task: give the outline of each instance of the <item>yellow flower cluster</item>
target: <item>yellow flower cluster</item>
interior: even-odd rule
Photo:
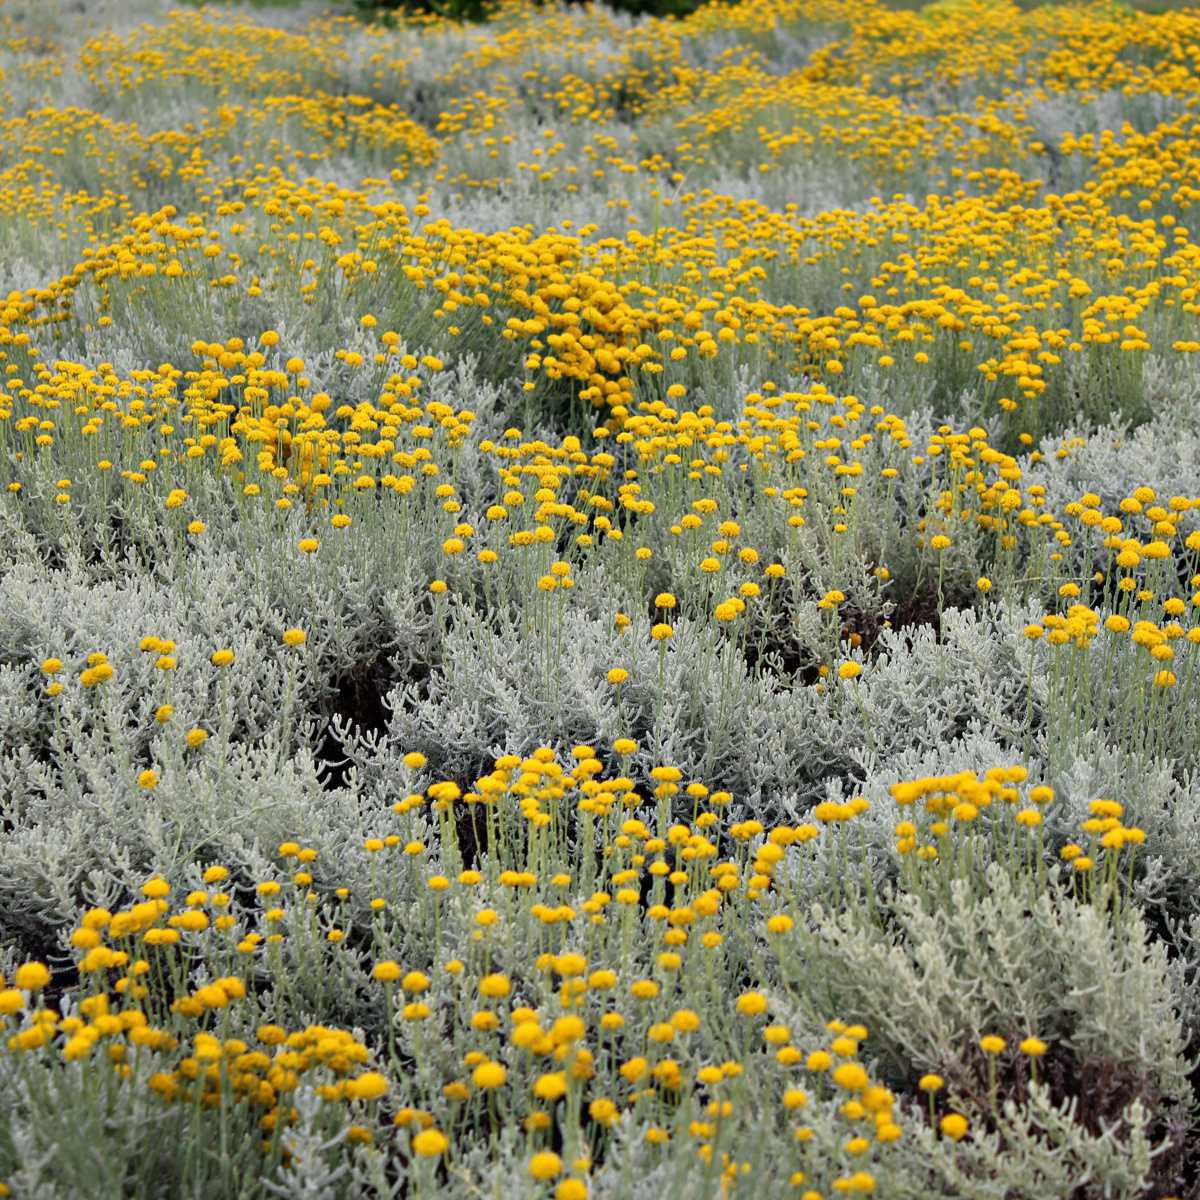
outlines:
[[[579,747],[566,765],[549,749],[503,758],[468,790],[444,780],[396,805],[400,833],[366,840],[368,854],[402,849],[409,864],[398,866],[423,893],[420,919],[452,927],[454,911],[472,912],[463,942],[411,967],[385,956],[387,925],[376,920],[370,977],[385,1003],[385,1033],[375,1050],[347,1031],[314,1024],[292,1031],[260,1018],[250,990],[266,981],[285,986],[284,942],[327,955],[328,970],[353,973],[358,955],[336,922],[348,891],[315,884],[316,852],[290,841],[277,849],[292,875],[256,884],[257,910],[219,889],[234,882],[224,866],[204,870],[202,887],[172,900],[173,886],[156,874],[127,909],[87,909],[71,935],[79,978],[69,1018],[36,1004],[52,975],[42,963],[26,963],[0,995],[0,1022],[15,1021],[5,1041],[9,1054],[55,1051],[66,1063],[107,1063],[117,1086],[144,1086],[168,1103],[245,1110],[264,1134],[268,1162],[287,1155],[274,1133],[297,1119],[289,1096],[307,1082],[325,1104],[382,1104],[394,1136],[366,1123],[350,1127],[350,1144],[401,1136],[417,1159],[456,1153],[446,1132],[471,1123],[518,1120],[529,1137],[533,1178],[587,1181],[594,1149],[625,1112],[633,1115],[648,1146],[686,1145],[701,1165],[734,1174],[741,1169],[725,1130],[736,1130],[747,1092],[773,1094],[790,1134],[777,1143],[789,1183],[815,1199],[821,1180],[836,1193],[871,1193],[905,1127],[896,1096],[859,1061],[867,1027],[832,1019],[821,1036],[792,1023],[787,972],[804,907],[791,890],[793,859],[825,835],[821,828],[850,821],[870,808],[865,800],[817,806],[814,823],[766,829],[756,820],[726,822],[728,796],[688,783],[697,814],[691,825],[650,816],[628,777],[608,776],[589,747]],[[898,803],[964,821],[995,798],[1015,805],[1023,768],[897,783],[891,792]],[[457,857],[453,832],[472,808],[483,808],[494,853],[478,868],[442,873]],[[1084,830],[1106,850],[1141,839],[1120,823],[1121,806],[1098,800]],[[576,821],[601,851],[602,876],[573,873],[563,830]],[[407,837],[423,808],[442,814],[440,846],[429,849]],[[499,969],[509,940],[539,928],[537,957]],[[188,965],[227,961],[231,974],[186,987]],[[806,1116],[833,1103],[838,1153]],[[654,771],[659,801],[684,787],[680,771],[666,766]],[[730,999],[721,988],[727,954],[738,958],[743,990]],[[747,978],[744,939],[754,929],[765,959]],[[458,1042],[457,1059],[429,1055],[442,1029]],[[944,1137],[965,1136],[965,1119],[952,1111],[940,1120]],[[1078,873],[1088,868],[1078,846],[1062,851]],[[980,1043],[989,1056],[1003,1052],[1005,1040],[992,1034]],[[1021,1051],[1036,1058],[1047,1047],[1029,1035]],[[651,960],[633,965],[634,945],[651,947]],[[1028,798],[1042,806],[1052,797],[1040,786]],[[406,1057],[416,1060],[415,1074],[398,1071]],[[929,1098],[942,1084],[920,1081]]]
[[[321,22],[299,33],[190,13],[87,44],[80,63],[99,94],[118,110],[148,93],[194,92],[213,106],[198,127],[142,133],[136,122],[81,110],[40,109],[9,121],[0,139],[25,157],[8,171],[10,204],[85,232],[90,252],[59,278],[10,297],[4,322],[12,331],[168,309],[215,288],[248,298],[297,295],[310,302],[333,286],[353,308],[384,279],[401,286],[446,346],[511,343],[509,362],[524,364],[530,390],[591,402],[615,428],[640,399],[684,395],[720,361],[775,365],[852,387],[875,371],[929,373],[944,390],[973,386],[988,403],[1036,429],[1047,406],[1064,404],[1080,368],[1127,384],[1135,404],[1144,354],[1187,355],[1193,348],[1198,259],[1186,224],[1195,136],[1184,115],[1128,137],[1065,134],[1056,147],[1034,137],[1030,111],[1045,96],[1118,90],[1176,101],[1193,96],[1188,76],[1161,67],[1186,60],[1198,38],[1192,19],[1174,12],[1156,18],[1081,8],[1065,23],[996,2],[941,5],[935,21],[864,5],[753,2],[734,15],[709,14],[645,33],[624,31],[601,16],[554,16],[512,4],[506,31],[479,40],[440,80],[451,100],[431,135],[392,104],[336,92],[339,71],[357,68],[395,89],[417,62],[378,51],[362,63],[346,22]],[[618,236],[595,225],[480,232],[428,217],[427,193],[416,206],[304,177],[296,168],[351,153],[394,182],[417,169],[442,186],[504,187],[521,172],[543,188],[602,189],[613,174],[653,201],[661,215],[649,233],[624,197],[627,226]],[[722,163],[765,179],[817,155],[851,172],[866,204],[816,213],[721,195],[691,183],[700,166]],[[750,53],[709,74],[687,65],[686,42],[722,24],[734,32],[777,27],[851,28],[782,80]],[[983,104],[922,115],[902,101],[910,89],[995,75],[994,44],[948,36],[947,22],[996,33],[1015,88]],[[517,90],[509,73],[539,46],[537,63],[524,74],[540,81],[562,119],[524,161],[516,161]],[[611,114],[616,91],[639,118],[667,122],[665,148],[653,154],[585,128]],[[154,192],[165,179],[184,181],[177,204],[135,214],[123,192],[135,161],[134,186]],[[595,83],[583,80],[546,48],[548,23],[576,48],[591,46]],[[94,195],[83,202],[61,165],[82,155]],[[498,71],[496,96],[467,91],[473,70]],[[787,277],[802,275],[823,281],[802,305]],[[498,174],[451,173],[455,162],[491,164]],[[348,368],[370,366],[371,354],[346,346]],[[1041,179],[1043,161],[1077,185]],[[250,396],[273,383],[245,379]],[[925,202],[903,197],[919,180]]]
[[[900,807],[919,806],[922,818],[933,818],[920,825],[906,818],[895,825],[896,852],[926,861],[939,859],[943,839],[952,838],[956,828],[972,825],[998,800],[1005,806],[999,811],[1012,812],[1015,823],[1026,831],[1041,828],[1046,807],[1054,801],[1054,790],[1044,784],[1031,788],[1023,798],[1019,785],[1028,778],[1025,767],[991,768],[982,777],[969,772],[896,783],[890,790],[893,798]],[[1083,821],[1081,828],[1088,835],[1099,835],[1099,844],[1105,851],[1144,844],[1145,836],[1143,829],[1121,825],[1122,805],[1110,800],[1095,800],[1090,805],[1091,816]],[[1061,857],[1078,872],[1090,871],[1096,860],[1072,842],[1062,848]],[[921,845],[921,837],[932,839]]]

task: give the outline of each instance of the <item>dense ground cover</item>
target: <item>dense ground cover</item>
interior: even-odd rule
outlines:
[[[1197,1192],[1196,1062],[1200,1047],[1200,382],[1200,243],[1188,223],[1200,193],[1200,15],[952,0],[902,12],[865,0],[749,0],[666,22],[508,2],[482,27],[425,18],[386,27],[307,7],[167,11],[148,1],[92,5],[0,3],[0,1196],[630,1196],[1163,1197]]]

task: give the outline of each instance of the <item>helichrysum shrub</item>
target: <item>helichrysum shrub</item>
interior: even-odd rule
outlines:
[[[479,25],[465,9],[370,23],[311,11],[172,10],[139,0],[82,27],[58,5],[0,5],[0,1004],[0,1195],[620,1196],[1157,1197],[1181,1195],[1194,1177],[1200,914],[1196,899],[1200,510],[1192,89],[1197,32],[1189,15],[957,2],[910,12],[839,0],[752,0],[663,16],[504,1]]]

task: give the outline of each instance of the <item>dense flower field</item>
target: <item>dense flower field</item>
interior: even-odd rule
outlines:
[[[1158,1198],[1200,1195],[1200,232],[1200,12],[945,0],[911,11],[868,0],[744,0],[661,21],[505,0],[491,22],[466,28],[432,17],[373,26],[315,5],[229,9],[2,0],[0,41],[0,1197],[62,1197],[639,1197]]]

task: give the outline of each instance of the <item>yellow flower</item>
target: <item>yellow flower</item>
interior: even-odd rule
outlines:
[[[346,1093],[353,1099],[364,1100],[368,1101],[378,1099],[387,1093],[389,1086],[388,1080],[381,1074],[377,1072],[366,1072],[346,1083]]]
[[[28,991],[37,991],[48,985],[51,981],[51,974],[48,968],[42,963],[38,961],[29,961],[17,968],[14,977],[15,987]]]
[[[491,1060],[477,1065],[472,1074],[472,1080],[476,1087],[486,1090],[498,1088],[504,1084],[507,1078],[507,1070],[503,1064]]]
[[[562,1097],[566,1092],[566,1081],[563,1072],[551,1072],[540,1075],[534,1082],[533,1089],[535,1095],[538,1099],[553,1101]]]
[[[957,1113],[950,1113],[942,1117],[940,1124],[941,1131],[947,1137],[955,1141],[961,1140],[967,1132],[969,1125],[967,1118]]]
[[[528,1166],[529,1173],[535,1180],[544,1181],[552,1179],[562,1172],[562,1160],[558,1154],[550,1151],[542,1151],[533,1155],[529,1161]]]
[[[479,984],[479,993],[488,998],[503,998],[511,992],[511,983],[506,975],[499,973],[493,973],[483,977]]]
[[[303,630],[294,627],[285,630],[282,636],[282,642],[289,647],[298,647],[304,645],[307,639],[307,635]]]
[[[680,1033],[689,1033],[697,1031],[701,1025],[701,1019],[697,1013],[690,1009],[679,1009],[671,1016],[671,1023]]]
[[[435,1128],[427,1128],[416,1134],[412,1141],[412,1147],[415,1153],[422,1157],[437,1157],[445,1153],[449,1145],[447,1137]]]
[[[766,998],[758,991],[748,991],[741,994],[738,998],[735,1005],[736,1009],[741,1015],[754,1016],[760,1015],[766,1011],[768,1006]]]
[[[856,678],[861,674],[862,668],[859,663],[852,661],[848,661],[841,663],[838,669],[839,677],[844,680],[851,680]]]
[[[848,1090],[862,1090],[868,1086],[869,1080],[866,1071],[857,1063],[848,1062],[841,1064],[834,1069],[832,1077],[839,1086]]]

